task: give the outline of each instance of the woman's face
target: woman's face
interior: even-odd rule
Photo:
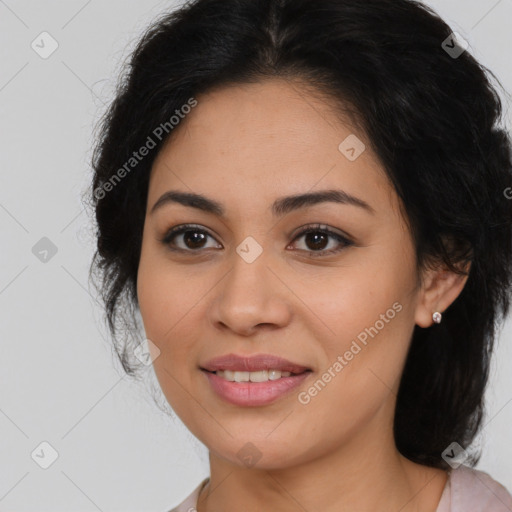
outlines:
[[[262,468],[288,467],[364,442],[379,445],[392,440],[392,421],[398,385],[415,322],[429,313],[422,310],[411,237],[400,211],[397,196],[363,133],[340,121],[329,104],[309,95],[304,88],[279,79],[227,88],[197,98],[198,102],[160,152],[152,169],[138,278],[138,298],[147,338],[161,350],[153,366],[167,401],[193,434],[218,456],[239,465],[247,464],[247,455]],[[243,356],[272,353],[311,370],[302,376],[284,378],[296,385],[285,394],[271,395],[278,381],[256,385],[259,389],[251,393],[252,383],[220,383],[233,395],[239,385],[239,404],[216,392],[211,380],[221,380],[202,370],[210,359],[228,354]],[[168,191],[201,195],[221,206],[224,214],[175,201],[162,202],[153,212],[153,205]],[[356,200],[286,201],[273,210],[274,203],[290,196],[335,191]],[[186,232],[163,241],[171,227],[196,224]],[[299,234],[312,226],[311,234]],[[337,239],[336,233],[349,240]]]

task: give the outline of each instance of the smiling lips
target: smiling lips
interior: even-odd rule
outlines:
[[[227,370],[243,372],[256,372],[264,370],[273,370],[285,371],[296,374],[300,374],[311,369],[292,362],[283,358],[269,354],[259,354],[246,357],[233,354],[228,354],[212,359],[205,364],[201,368],[211,372],[215,372],[219,370]]]
[[[283,396],[296,387],[311,373],[311,369],[280,357],[267,354],[261,354],[248,357],[239,356],[235,354],[230,354],[210,360],[201,367],[214,391],[223,399],[233,404],[241,406],[258,406],[268,404]]]

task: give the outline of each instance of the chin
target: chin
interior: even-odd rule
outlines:
[[[245,431],[240,437],[226,435],[223,442],[219,443],[219,438],[202,440],[212,454],[227,461],[232,464],[249,469],[266,470],[284,469],[295,466],[305,461],[308,457],[304,450],[304,446],[299,440],[295,443],[290,441],[290,436],[286,440],[276,435],[272,440],[260,432],[255,431],[253,436],[250,431]],[[300,452],[296,449],[300,447]]]

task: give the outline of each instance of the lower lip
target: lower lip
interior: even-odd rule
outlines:
[[[312,372],[308,371],[301,374],[263,382],[232,382],[218,376],[214,373],[202,370],[208,379],[214,391],[223,399],[235,405],[242,406],[259,406],[271,403],[284,396],[300,385]]]

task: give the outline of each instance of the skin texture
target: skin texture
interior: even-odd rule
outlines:
[[[309,93],[297,82],[274,78],[256,84],[229,86],[198,97],[198,104],[180,125],[156,158],[151,175],[138,278],[138,299],[147,337],[162,351],[152,364],[168,402],[192,433],[209,448],[211,480],[199,498],[198,512],[247,510],[314,511],[435,511],[447,478],[444,471],[415,464],[398,454],[393,437],[393,418],[398,387],[414,325],[431,326],[433,311],[445,311],[461,291],[467,279],[441,269],[425,271],[420,285],[412,240],[395,193],[365,134],[340,119],[329,102]],[[199,366],[213,357],[230,353],[244,355],[267,353],[279,355],[314,370],[299,389],[269,405],[245,408],[226,403],[214,393]],[[357,335],[374,324],[397,302],[403,307],[306,406],[297,400],[298,392],[306,390],[349,349]],[[375,214],[353,205],[326,202],[274,217],[269,206],[279,197],[328,189],[341,189],[369,203]],[[221,203],[226,210],[225,218],[171,202],[150,213],[159,196],[171,189],[202,194]],[[189,252],[174,252],[160,241],[172,227],[187,223],[197,224],[212,235],[196,246],[180,234],[174,238],[174,246]],[[330,236],[319,246],[308,236],[295,237],[299,229],[316,222],[348,236],[355,244],[347,247]],[[351,133],[366,144],[366,150],[354,161],[348,160],[337,147]],[[235,250],[250,235],[264,250],[250,265]],[[250,442],[256,446],[261,457],[253,467],[245,466],[236,453]],[[338,248],[339,252],[322,256],[319,251]]]

